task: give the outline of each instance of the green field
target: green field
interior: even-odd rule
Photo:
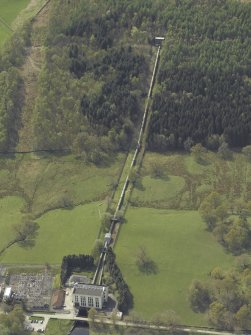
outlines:
[[[7,25],[11,26],[12,23],[20,12],[23,9],[29,4],[30,0],[10,0],[12,1],[6,0],[0,0],[0,46],[2,45],[7,38],[11,35],[11,31],[7,26]],[[6,24],[3,23],[5,22]]]
[[[0,250],[10,242],[14,237],[12,225],[20,222],[26,215],[30,216],[38,223],[40,227],[35,246],[29,249],[24,249],[17,245],[11,246],[0,258],[0,263],[23,264],[60,264],[64,255],[75,253],[90,253],[99,232],[101,215],[106,210],[107,202],[107,196],[111,194],[113,184],[119,174],[124,155],[120,155],[108,166],[98,167],[84,163],[71,156],[63,156],[59,157],[51,156],[42,157],[28,156],[20,156],[16,158],[0,159],[0,194],[4,197],[0,199],[1,216],[0,221],[0,227],[2,232],[0,236]]]
[[[188,289],[193,279],[204,279],[214,267],[221,266],[226,268],[231,265],[233,261],[233,257],[225,253],[223,249],[215,240],[212,234],[206,231],[204,223],[201,220],[199,214],[195,211],[180,211],[130,207],[127,212],[126,217],[127,222],[123,225],[116,249],[118,263],[132,292],[134,299],[134,310],[146,317],[150,318],[156,313],[171,309],[175,310],[184,324],[197,325],[205,325],[204,316],[194,313],[190,308],[187,299]],[[155,263],[157,268],[157,273],[148,275],[140,273],[135,263],[138,251],[141,246],[145,247],[148,255]]]
[[[2,263],[29,264],[43,264],[47,263],[54,264],[60,264],[63,256],[69,254],[90,253],[99,230],[100,220],[98,209],[100,208],[100,202],[94,202],[92,203],[77,207],[71,210],[62,210],[62,209],[51,211],[47,213],[37,220],[40,226],[38,238],[37,236],[35,246],[29,249],[23,248],[16,245],[12,247],[0,258]]]
[[[68,334],[73,325],[73,322],[68,320],[62,320],[50,319],[46,328],[45,334],[48,335],[64,335]]]
[[[0,239],[0,249],[2,249],[9,241],[13,239],[13,235],[11,226],[14,224],[18,224],[21,221],[22,213],[20,212],[23,206],[23,201],[22,199],[18,197],[10,196],[11,197],[7,197],[0,199],[0,213],[1,211],[0,220],[0,232],[1,230]]]
[[[6,195],[12,195],[18,193],[25,199],[26,212],[31,214],[35,217],[40,216],[49,210],[65,207],[66,204],[74,206],[89,203],[95,201],[103,200],[111,193],[114,181],[116,181],[118,177],[124,157],[121,153],[107,166],[98,167],[92,164],[87,164],[80,160],[76,159],[72,156],[41,156],[41,157],[25,155],[20,155],[16,158],[0,158],[0,194]]]
[[[232,160],[224,160],[220,158],[214,152],[208,152],[204,158],[203,164],[198,164],[191,155],[180,154],[174,153],[165,155],[161,155],[156,153],[146,153],[144,158],[139,186],[134,189],[131,199],[131,203],[136,206],[176,209],[197,209],[204,197],[212,191],[216,191],[223,195],[234,207],[238,202],[242,201],[246,202],[251,200],[251,164],[241,153],[234,153]],[[157,178],[152,176],[152,168],[154,164],[160,165],[163,172],[163,177]]]

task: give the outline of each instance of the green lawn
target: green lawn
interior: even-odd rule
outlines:
[[[0,0],[0,47],[4,42],[10,35],[11,31],[3,24],[2,20],[11,26],[12,23],[22,9],[23,9],[29,4],[30,0]]]
[[[118,263],[129,286],[134,297],[134,310],[142,314],[147,318],[151,318],[156,313],[169,309],[175,310],[180,316],[183,323],[193,325],[205,325],[204,316],[194,313],[190,308],[187,299],[187,295],[188,289],[193,279],[205,279],[210,271],[210,270],[217,266],[228,267],[233,263],[233,257],[226,254],[221,246],[217,243],[212,234],[208,233],[205,229],[205,225],[201,220],[199,214],[195,211],[184,211],[164,210],[145,208],[136,208],[130,207],[127,212],[126,216],[127,222],[123,225],[116,249]],[[138,269],[135,263],[137,254],[140,246],[145,246],[147,253],[157,266],[157,273],[149,275],[142,274]]]
[[[142,177],[141,183],[139,187],[136,186],[133,192],[131,200],[133,202],[140,203],[144,205],[148,204],[152,206],[156,205],[159,206],[162,202],[165,207],[165,202],[172,199],[177,197],[180,192],[181,192],[185,185],[185,181],[182,177],[176,176],[171,176],[164,179],[158,178],[153,178],[149,176]]]
[[[125,155],[119,154],[109,165],[100,167],[90,164],[86,164],[82,161],[76,159],[72,156],[46,156],[20,155],[15,158],[0,158],[0,194],[5,197],[0,200],[1,215],[0,222],[1,233],[0,237],[0,250],[13,239],[12,224],[20,222],[25,215],[31,215],[40,225],[39,233],[34,247],[30,249],[25,249],[16,245],[7,250],[0,258],[0,262],[16,264],[43,264],[47,262],[51,264],[60,264],[63,256],[72,253],[90,253],[100,228],[100,219],[107,206],[106,197],[112,194],[112,186],[117,179]],[[71,210],[63,208],[69,204],[73,206]],[[19,193],[21,197],[10,196]]]
[[[207,152],[202,163],[197,163],[192,155],[186,154],[175,153],[163,155],[151,152],[147,152],[144,158],[140,179],[141,189],[135,188],[131,198],[133,205],[140,206],[171,209],[197,209],[204,197],[214,190],[225,196],[225,198],[235,206],[239,201],[251,201],[251,164],[241,153],[233,153],[233,160],[222,160],[215,152]],[[155,164],[162,166],[164,178],[150,178],[152,167]]]
[[[64,207],[65,201],[74,205],[89,203],[95,201],[104,200],[111,192],[114,183],[118,177],[125,154],[120,154],[107,166],[98,167],[92,164],[87,164],[80,160],[76,159],[72,156],[53,156],[47,155],[43,156],[23,155],[19,155],[15,158],[0,158],[0,193],[11,195],[16,194],[16,192],[21,192],[29,205],[29,210],[36,217],[51,209],[60,208]]]
[[[73,322],[68,320],[62,320],[50,319],[46,328],[45,334],[48,335],[67,335],[73,325]]]
[[[13,196],[8,197],[0,198],[0,232],[1,230],[0,237],[0,250],[5,246],[7,245],[9,241],[13,239],[13,234],[11,226],[14,224],[18,224],[21,220],[22,215],[20,211],[21,210],[23,206],[23,202],[22,198],[17,197]]]
[[[63,210],[61,209],[48,212],[36,221],[40,224],[39,234],[36,240],[35,246],[29,249],[22,248],[16,245],[11,247],[0,259],[1,263],[28,264],[44,264],[47,262],[51,264],[60,264],[63,256],[69,254],[90,253],[99,230],[100,221],[98,209],[100,209],[100,202],[95,202],[77,207],[71,210]]]

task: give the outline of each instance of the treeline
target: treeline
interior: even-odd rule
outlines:
[[[225,271],[218,267],[212,270],[209,278],[207,282],[194,281],[191,286],[189,292],[189,301],[194,311],[199,312],[206,312],[209,323],[218,329],[231,330],[251,330],[251,321],[250,317],[251,309],[250,297],[251,263],[250,255],[242,255],[237,260],[236,267],[228,271]]]
[[[242,207],[238,210],[239,218],[231,218],[230,214],[233,214],[233,209],[229,208],[229,204],[227,205],[223,198],[216,192],[212,192],[203,200],[199,208],[199,211],[203,220],[205,221],[208,230],[212,232],[218,241],[220,243],[229,251],[236,255],[246,252],[249,252],[251,249],[251,227],[247,219],[247,216],[250,210],[250,203],[246,204],[245,208],[243,208],[244,204],[240,206]]]
[[[133,307],[133,297],[127,284],[124,279],[122,274],[117,264],[116,263],[116,257],[111,248],[109,248],[107,252],[106,265],[108,271],[112,279],[113,283],[115,283],[117,291],[118,291],[118,309],[124,313],[127,313],[129,309]]]
[[[251,322],[250,318],[251,306],[250,284],[251,276],[251,258],[249,254],[251,249],[251,226],[246,217],[250,211],[250,203],[240,203],[238,207],[233,208],[231,203],[226,203],[225,199],[216,192],[212,192],[203,200],[200,206],[199,211],[206,224],[208,231],[212,232],[216,239],[226,250],[234,255],[239,255],[236,259],[236,268],[225,271],[218,267],[212,270],[207,281],[203,282],[197,280],[192,283],[189,292],[189,299],[191,307],[195,312],[206,313],[209,322],[215,327],[220,329],[235,330],[251,330]],[[237,213],[239,217],[234,216],[232,215]]]
[[[64,256],[62,261],[61,268],[61,273],[60,277],[61,279],[61,283],[64,285],[69,278],[72,274],[72,273],[76,271],[77,272],[93,270],[94,266],[94,260],[92,256],[88,255],[67,255],[69,256]]]
[[[154,94],[152,108],[153,112],[150,125],[149,140],[150,148],[156,150],[184,149],[186,141],[190,139],[194,143],[201,143],[209,148],[212,137],[223,135],[226,142],[232,146],[244,146],[250,143],[251,137],[250,95],[251,91],[250,78],[251,73],[250,66],[251,42],[251,5],[228,0],[216,1],[204,1],[180,0],[167,7],[163,14],[167,29],[167,35],[166,42],[163,48],[157,86]]]
[[[1,90],[0,99],[0,151],[7,151],[15,147],[18,141],[18,136],[17,131],[18,131],[22,101],[22,80],[18,68],[23,62],[26,52],[25,47],[29,45],[30,31],[30,25],[28,22],[23,28],[16,32],[7,40],[0,53],[0,92]]]

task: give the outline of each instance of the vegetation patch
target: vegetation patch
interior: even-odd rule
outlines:
[[[37,220],[39,227],[39,232],[34,245],[32,248],[21,248],[15,245],[8,250],[1,256],[1,262],[5,263],[26,264],[43,264],[47,263],[52,264],[60,264],[64,255],[70,254],[90,253],[92,247],[98,233],[100,222],[98,210],[99,202],[94,202],[92,203],[77,207],[71,210],[57,210],[47,213]]]
[[[193,325],[206,325],[207,323],[204,317],[191,311],[188,301],[188,289],[193,279],[205,279],[212,269],[219,265],[226,269],[232,262],[234,258],[230,255],[225,253],[224,249],[217,243],[212,235],[206,231],[206,226],[202,221],[198,212],[194,211],[185,211],[163,210],[144,208],[137,208],[129,207],[126,217],[127,222],[122,227],[120,235],[120,241],[116,246],[117,262],[134,297],[134,310],[148,319],[152,318],[155,314],[170,309],[175,310],[180,317],[182,323]],[[157,271],[147,274],[141,271],[137,265],[139,246],[143,246],[149,258],[155,263]]]
[[[185,181],[182,177],[178,176],[171,176],[164,179],[160,178],[153,178],[150,176],[146,176],[142,178],[141,183],[134,189],[133,194],[131,200],[132,203],[141,204],[142,206],[159,207],[165,207],[166,203],[174,198],[176,198],[180,192],[181,192],[185,185]]]
[[[47,325],[45,333],[47,335],[63,335],[68,334],[68,333],[71,329],[73,326],[73,322],[69,320],[64,320],[50,319]]]
[[[14,0],[10,1],[6,0],[0,0],[0,6],[1,10],[0,19],[0,47],[4,44],[5,40],[12,34],[11,27],[12,23],[20,12],[23,9],[27,6],[30,1],[31,0]]]
[[[134,206],[141,206],[176,209],[198,209],[203,199],[213,191],[219,192],[228,203],[228,207],[236,212],[241,208],[249,208],[251,199],[251,184],[250,180],[251,174],[251,166],[250,161],[246,156],[241,153],[232,153],[232,160],[224,160],[217,154],[211,151],[207,151],[203,156],[203,160],[198,162],[192,154],[181,154],[175,153],[164,155],[151,152],[147,152],[144,158],[141,174],[141,178],[133,191],[131,201]],[[153,178],[153,165],[155,170],[158,165],[161,172],[158,178]]]
[[[115,157],[111,158],[111,162],[105,166],[99,167],[92,164],[88,164],[71,156],[42,156],[18,155],[17,157],[3,158],[0,159],[0,184],[1,188],[0,195],[4,196],[9,195],[18,194],[24,198],[23,212],[34,217],[38,217],[50,210],[58,208],[72,208],[78,205],[100,200],[104,200],[110,193],[113,188],[118,176],[124,156],[122,153]]]

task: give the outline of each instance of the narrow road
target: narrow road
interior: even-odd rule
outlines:
[[[193,327],[187,327],[177,326],[174,330],[192,334],[197,333],[195,334],[216,335],[235,335],[235,332],[229,332],[210,329],[206,329]],[[167,326],[158,326],[154,324],[150,323],[140,323],[129,321],[121,321],[117,320],[116,325],[125,327],[129,327],[145,329],[149,329],[165,331],[173,331],[174,328]],[[40,317],[44,318],[46,325],[51,317],[53,319],[65,320],[80,321],[84,321],[89,322],[90,320],[85,317],[79,317],[71,314],[59,313],[51,314],[33,313],[32,316],[35,317]],[[112,320],[105,318],[101,320],[95,320],[95,323],[100,323],[110,325],[114,324]],[[249,335],[251,334],[245,333],[237,333],[243,335]]]

